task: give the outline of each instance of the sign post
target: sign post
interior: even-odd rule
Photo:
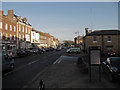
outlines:
[[[91,67],[94,66],[99,66],[99,81],[101,81],[101,47],[91,46],[93,47],[89,47],[89,64],[90,78],[90,82],[91,80]]]

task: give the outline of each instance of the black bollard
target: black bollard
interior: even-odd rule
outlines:
[[[39,86],[39,90],[45,90],[45,84],[43,80],[40,80]]]

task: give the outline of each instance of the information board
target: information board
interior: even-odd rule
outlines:
[[[100,50],[91,50],[90,53],[90,64],[100,64]]]

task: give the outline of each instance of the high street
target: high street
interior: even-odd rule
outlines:
[[[2,79],[3,83],[3,88],[21,88],[33,78],[43,69],[51,64],[53,64],[54,61],[61,56],[61,53],[62,55],[65,51],[63,50],[61,51],[57,51],[59,52],[55,51],[47,52],[41,55],[40,54],[28,56],[26,57],[20,57],[22,58],[15,59],[15,69],[13,71],[4,73],[3,76],[3,81]]]

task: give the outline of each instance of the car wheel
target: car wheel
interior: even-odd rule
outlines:
[[[10,66],[10,70],[13,70],[14,68],[14,64],[11,64]]]

